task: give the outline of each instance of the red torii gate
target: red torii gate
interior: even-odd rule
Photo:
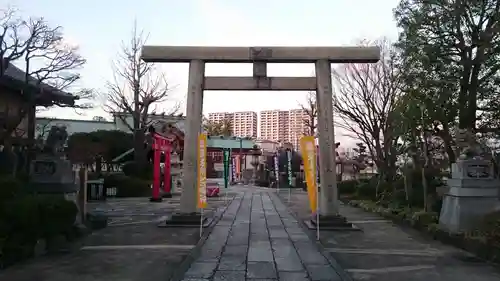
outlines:
[[[160,194],[160,184],[161,186],[160,178],[161,174],[160,167],[160,162],[162,152],[165,156],[164,167],[164,191],[166,195],[171,194],[171,154],[172,150],[173,140],[162,135],[157,133],[152,133],[152,137],[153,161],[153,181],[152,196],[150,201],[155,202],[162,202],[162,197]]]

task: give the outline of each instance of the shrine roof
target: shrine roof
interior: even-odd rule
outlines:
[[[66,92],[60,90],[43,82],[41,83],[36,79],[28,75],[27,83],[32,91],[44,92],[46,94],[42,99],[40,94],[37,98],[37,104],[43,106],[47,106],[52,105],[52,102],[56,102],[67,105],[73,105],[78,98],[78,97]],[[22,70],[11,63],[7,63],[4,74],[0,78],[0,83],[4,86],[12,89],[17,91],[23,89],[25,86],[26,73]]]

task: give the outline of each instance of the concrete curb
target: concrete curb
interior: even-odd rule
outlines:
[[[188,254],[183,260],[177,267],[170,276],[168,276],[166,280],[173,281],[180,281],[184,279],[184,275],[191,265],[200,255],[200,250],[207,240],[214,228],[222,217],[232,202],[236,198],[233,196],[228,202],[226,206],[219,212],[215,212],[215,217],[211,224],[211,226],[207,228],[204,232],[202,236],[196,245]]]
[[[322,255],[327,259],[330,264],[340,276],[341,280],[346,281],[355,281],[326,250],[324,246],[320,241],[317,241],[316,236],[311,233],[311,231],[304,222],[300,219],[298,217],[288,206],[287,202],[284,201],[279,195],[275,193],[270,193],[274,196],[283,204],[288,207],[287,208],[288,213],[292,215],[303,229],[311,240],[315,242],[315,244]]]

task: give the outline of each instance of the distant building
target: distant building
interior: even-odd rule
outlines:
[[[232,125],[232,131],[234,136],[243,137],[257,137],[257,128],[258,124],[257,117],[257,113],[252,111],[245,111],[241,112],[217,112],[208,114],[208,119],[213,122],[221,122],[225,120],[230,120]]]
[[[307,134],[307,127],[304,122],[304,119],[308,118],[304,109],[293,109],[288,111],[278,110],[268,110],[260,112],[260,138],[270,140],[284,142],[290,142],[296,150],[299,146],[300,138],[305,134]]]

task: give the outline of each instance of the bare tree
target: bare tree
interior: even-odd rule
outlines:
[[[393,114],[397,98],[400,92],[400,82],[393,57],[393,51],[389,42],[383,40],[377,43],[381,48],[381,60],[375,64],[345,64],[334,70],[333,81],[336,86],[334,100],[334,108],[337,115],[337,126],[347,130],[353,138],[361,140],[367,147],[382,175],[387,178],[393,177],[395,172],[396,152],[396,144],[398,136],[395,132],[395,115]]]
[[[136,22],[132,31],[132,36],[129,42],[123,42],[120,55],[113,65],[114,77],[113,81],[108,81],[107,85],[106,102],[104,106],[106,111],[110,113],[125,113],[116,115],[134,133],[135,139],[135,156],[136,162],[146,158],[143,147],[144,139],[144,128],[148,121],[148,115],[157,110],[155,106],[159,103],[165,101],[169,98],[169,87],[165,75],[157,73],[153,64],[147,63],[140,59],[140,54],[142,47],[146,42],[148,37],[143,31],[138,31]],[[177,113],[179,109],[178,103],[167,115],[173,115]],[[129,124],[126,119],[127,115],[131,115],[133,119],[133,125]]]
[[[7,75],[14,79],[24,82],[20,92],[25,101],[8,109],[9,113],[9,118],[3,118],[2,127],[0,131],[0,142],[5,142],[26,116],[28,116],[28,128],[34,128],[34,113],[39,100],[46,100],[42,105],[46,107],[56,105],[62,107],[90,108],[91,104],[74,104],[51,99],[46,97],[49,93],[57,93],[63,95],[69,91],[74,83],[80,79],[78,71],[87,61],[78,54],[78,48],[70,45],[65,42],[62,31],[62,26],[52,27],[42,18],[30,18],[26,20],[16,17],[13,9],[7,9],[0,18],[0,55],[2,55],[2,61],[0,69],[0,78]],[[84,89],[73,92],[77,99],[86,99],[92,97],[92,90]],[[27,134],[29,139],[34,139],[34,131],[30,129]]]
[[[307,128],[307,134],[311,136],[315,136],[316,134],[317,122],[317,118],[318,114],[317,110],[316,93],[314,92],[308,92],[307,97],[306,103],[304,104],[300,104],[300,106],[305,112],[307,116],[307,118],[303,120],[304,124]]]

